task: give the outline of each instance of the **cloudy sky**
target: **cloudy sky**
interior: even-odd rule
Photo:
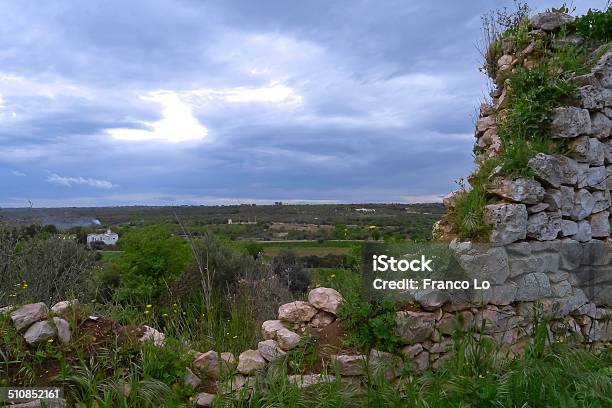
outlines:
[[[0,206],[57,206],[201,204],[284,201],[311,202],[412,202],[433,201],[454,188],[454,180],[470,172],[474,112],[487,90],[486,78],[478,72],[480,58],[475,46],[480,34],[480,14],[505,2],[478,0],[228,1],[167,0],[117,1],[41,1],[3,0],[0,9]],[[577,11],[605,6],[605,0],[581,0]],[[535,6],[539,11],[559,2],[541,1]]]

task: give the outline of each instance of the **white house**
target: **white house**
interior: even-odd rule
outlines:
[[[87,246],[90,247],[92,243],[97,242],[102,242],[106,245],[113,245],[117,243],[118,239],[118,233],[113,233],[110,229],[103,233],[93,233],[87,235]]]

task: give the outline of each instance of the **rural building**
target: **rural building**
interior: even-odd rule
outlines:
[[[95,242],[102,242],[106,245],[113,245],[117,243],[118,239],[118,233],[113,233],[110,229],[103,233],[93,233],[87,235],[87,246],[90,247]]]

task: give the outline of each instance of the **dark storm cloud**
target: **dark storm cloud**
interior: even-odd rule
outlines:
[[[0,183],[0,205],[22,206],[31,198],[38,205],[83,205],[205,203],[288,200],[318,201],[432,201],[453,188],[453,180],[470,172],[474,108],[486,94],[486,79],[477,71],[480,56],[474,45],[479,39],[480,15],[494,5],[487,1],[307,1],[104,1],[24,2],[2,1],[0,11],[5,21],[0,27]],[[603,1],[581,1],[579,12],[589,7],[603,7]],[[537,5],[541,10],[554,4],[547,1]]]

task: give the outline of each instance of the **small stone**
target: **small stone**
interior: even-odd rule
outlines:
[[[592,240],[592,235],[591,224],[585,220],[577,222],[578,232],[570,237],[577,241],[582,242],[586,242]]]
[[[212,406],[216,397],[216,395],[203,392],[202,393],[198,393],[195,399],[196,399],[196,405],[200,407],[208,407]]]
[[[307,322],[311,320],[318,311],[313,306],[306,302],[302,301],[295,301],[280,306],[278,312],[278,316],[281,321],[298,322]]]
[[[326,288],[320,287],[314,289],[310,291],[308,297],[308,301],[310,304],[318,309],[323,310],[330,313],[337,314],[337,310],[343,299],[341,294],[337,290],[330,288]]]
[[[405,344],[412,344],[419,343],[429,338],[433,333],[435,323],[435,319],[433,313],[428,313],[408,311],[399,311],[396,315],[396,326],[395,331],[401,342]]]
[[[487,189],[489,193],[508,200],[520,203],[531,204],[536,204],[541,202],[545,192],[541,185],[536,180],[522,178],[512,179],[497,177],[492,181]]]
[[[574,198],[574,206],[570,215],[573,220],[582,220],[587,217],[591,214],[595,204],[595,201],[592,195],[587,189],[581,189],[576,192]]]
[[[53,326],[46,320],[35,323],[29,327],[26,331],[24,335],[24,339],[29,345],[49,340],[55,338],[55,330]]]
[[[528,216],[525,204],[492,204],[486,206],[484,218],[486,223],[492,226],[492,231],[490,237],[491,242],[503,244],[508,244],[518,240],[525,239],[527,231],[527,220]]]
[[[274,361],[286,355],[286,353],[281,349],[276,341],[272,340],[266,340],[258,343],[258,350],[262,357],[266,360],[270,362]]]
[[[574,138],[581,135],[586,135],[591,133],[591,121],[588,110],[569,106],[571,107],[562,107],[554,109],[552,115],[552,120],[550,128],[551,132],[551,137],[556,138]]]
[[[286,328],[280,320],[267,320],[262,325],[262,335],[265,340],[270,339],[275,339],[277,331]]]
[[[561,213],[556,214],[544,212],[540,212],[529,216],[527,224],[527,235],[528,237],[543,241],[554,240],[561,230]]]
[[[251,375],[261,371],[265,368],[266,364],[265,360],[258,350],[247,350],[240,354],[238,361],[239,361],[237,369],[241,374],[247,375]]]
[[[58,317],[53,317],[53,321],[55,325],[57,332],[58,337],[61,342],[66,345],[70,343],[71,336],[71,332],[69,324],[66,320]]]
[[[536,15],[530,18],[529,22],[530,26],[534,29],[540,29],[546,31],[554,31],[560,28],[564,25],[573,21],[575,19],[568,14],[556,12],[543,12]]]
[[[542,273],[529,273],[521,276],[518,280],[518,289],[516,295],[516,301],[533,301],[550,296],[552,292],[549,280],[546,274]]]
[[[51,311],[54,314],[58,315],[62,315],[69,311],[72,308],[78,304],[78,300],[74,299],[74,300],[61,301],[52,306]]]
[[[561,235],[565,237],[570,236],[577,234],[578,230],[578,224],[574,221],[565,219],[561,219]]]
[[[322,328],[326,327],[333,322],[334,322],[336,318],[334,314],[320,310],[314,317],[311,321],[310,324],[313,328]]]
[[[542,202],[537,204],[533,205],[527,207],[527,210],[528,214],[533,214],[541,212],[549,208],[549,204],[547,203]]]
[[[296,347],[302,338],[297,334],[285,328],[281,330],[277,331],[277,341],[282,350],[288,351]]]
[[[196,375],[188,368],[186,368],[186,373],[184,377],[184,384],[185,386],[189,386],[194,389],[197,389],[200,384],[201,384],[202,380]]]
[[[334,379],[334,377],[328,375],[320,374],[307,374],[305,375],[291,375],[287,376],[288,382],[297,386],[298,388],[303,390],[319,384],[332,382]]]
[[[571,157],[579,162],[588,163],[592,165],[603,165],[605,156],[604,149],[604,144],[596,138],[585,136],[574,138],[569,145],[570,153]]]
[[[48,313],[48,309],[46,305],[42,303],[27,304],[16,310],[10,313],[11,318],[15,327],[17,331],[22,331],[34,323],[47,318]]]
[[[608,211],[603,211],[598,213],[591,215],[589,220],[591,227],[591,233],[592,237],[599,238],[606,237],[610,236],[610,228],[609,215],[610,215]]]
[[[165,344],[165,335],[156,329],[146,325],[143,326],[144,331],[145,330],[143,335],[139,339],[140,342],[143,343],[150,341],[157,347],[163,347]]]
[[[408,345],[402,348],[402,354],[407,357],[405,358],[412,359],[418,355],[419,353],[423,351],[423,346],[419,343],[416,344],[412,345]]]
[[[362,375],[364,374],[364,371],[366,360],[364,355],[332,355],[331,360],[332,364],[337,364],[341,375],[351,376]]]
[[[220,366],[219,355],[215,350],[211,350],[205,353],[198,353],[192,363],[192,367],[199,373],[207,377],[215,379],[219,378],[220,374]]]
[[[542,153],[538,153],[535,157],[529,160],[528,164],[533,171],[536,178],[537,179],[553,187],[557,188],[562,184],[567,184],[571,185],[576,184],[578,179],[577,168],[577,162],[568,157],[557,155],[549,155]]]

